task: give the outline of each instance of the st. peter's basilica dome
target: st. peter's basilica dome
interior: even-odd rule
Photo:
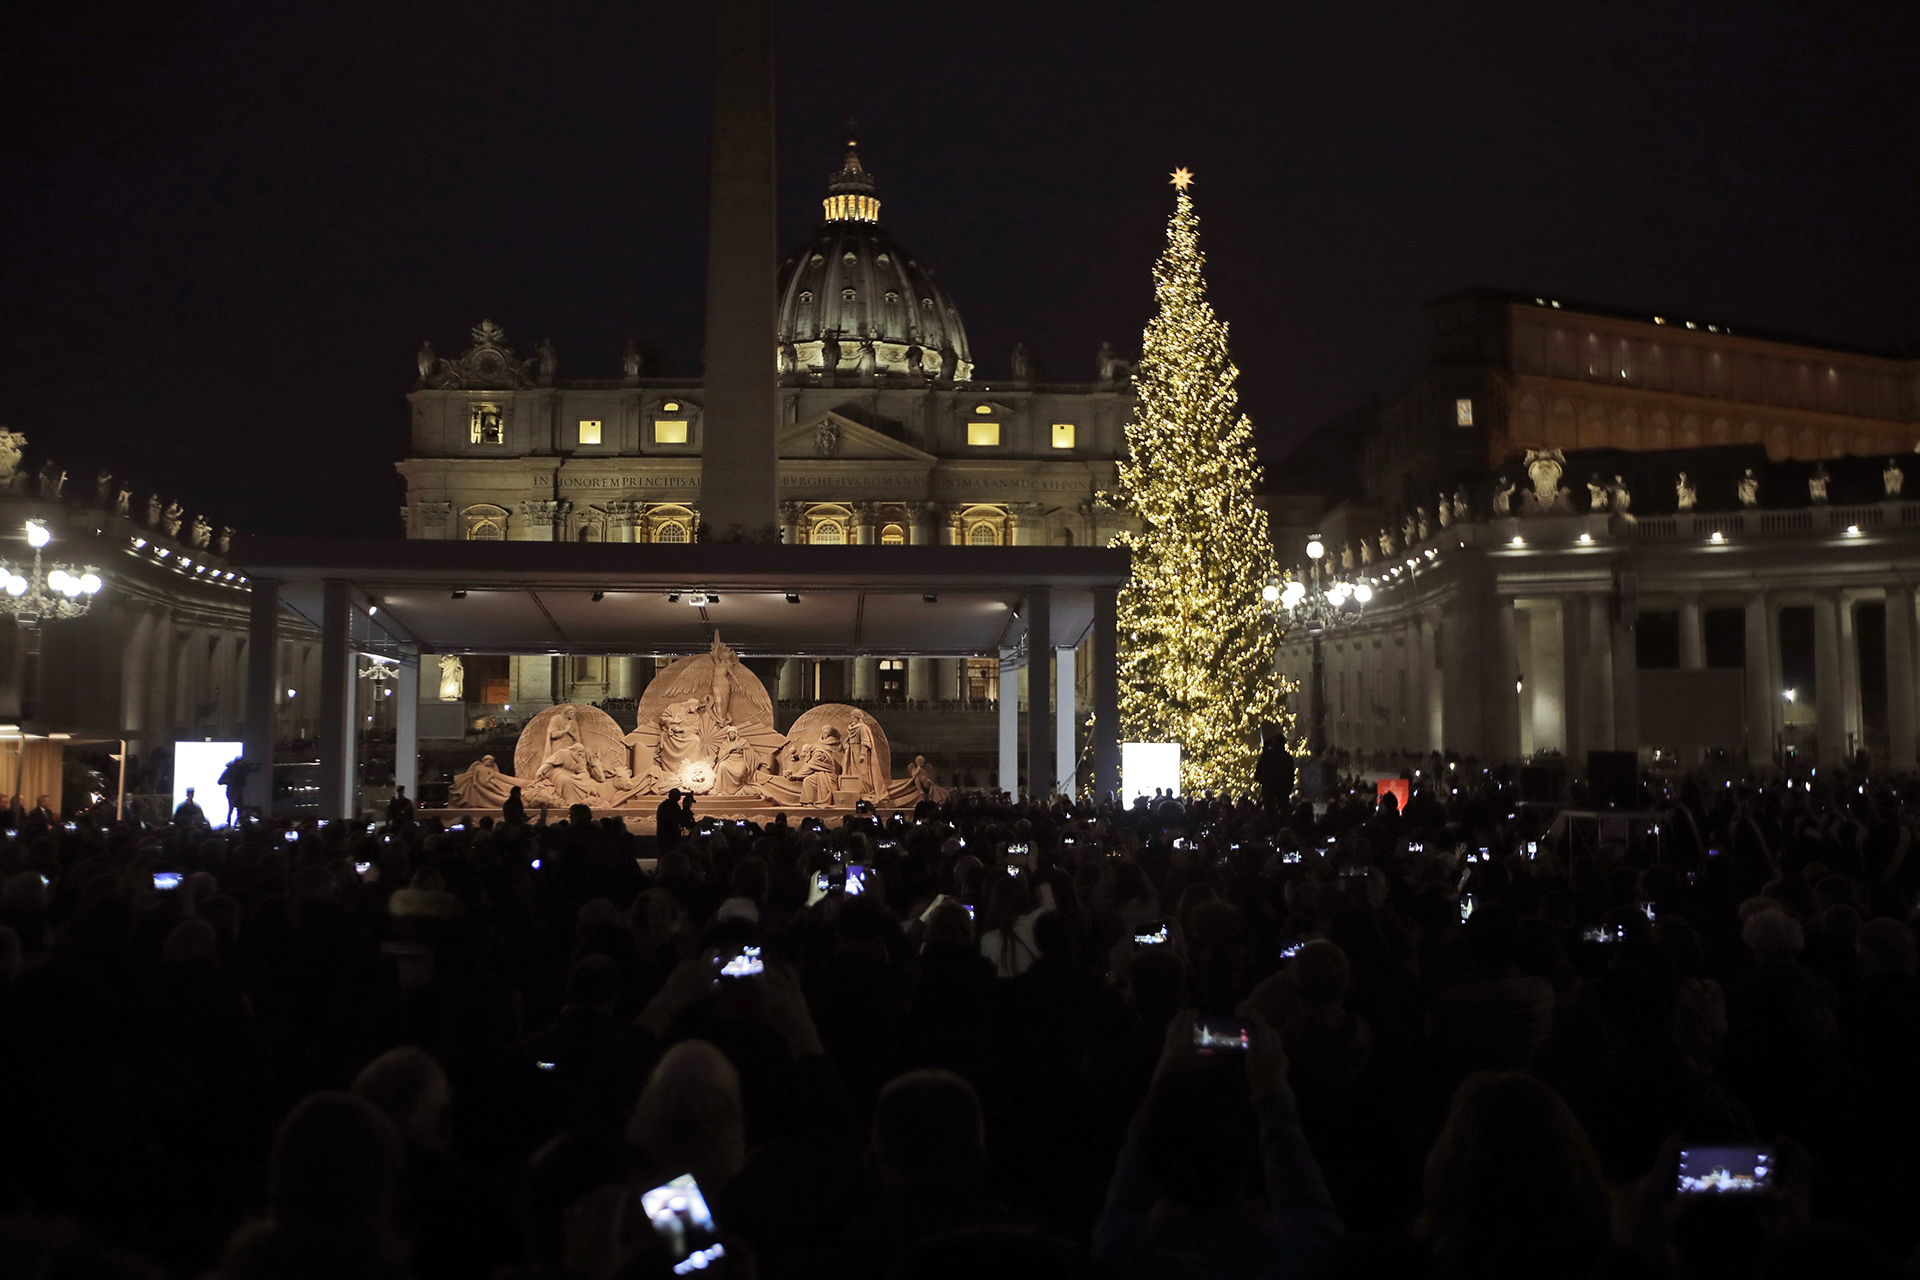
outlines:
[[[967,381],[974,367],[960,317],[948,293],[935,281],[933,270],[889,236],[879,222],[874,177],[861,166],[856,140],[849,139],[843,167],[829,179],[824,223],[810,241],[788,257],[780,267],[779,368],[782,375],[820,373],[828,369],[865,378],[877,373],[924,376],[944,382]]]

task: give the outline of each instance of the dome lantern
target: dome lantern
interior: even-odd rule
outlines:
[[[827,195],[823,202],[826,222],[852,221],[878,223],[879,202],[874,193],[876,186],[873,176],[864,169],[859,159],[857,138],[850,135],[847,140],[843,167],[829,178]]]

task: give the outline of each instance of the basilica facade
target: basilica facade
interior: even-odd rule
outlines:
[[[987,377],[976,363],[958,308],[930,265],[889,235],[872,178],[850,140],[841,169],[830,177],[819,230],[780,264],[777,341],[767,360],[779,387],[780,526],[747,533],[758,540],[835,545],[1105,545],[1125,521],[1099,499],[1112,485],[1132,401],[1129,366],[1102,344],[1084,383],[1049,382],[1024,346],[1015,346],[1005,377]],[[411,401],[411,454],[398,465],[407,485],[407,536],[428,539],[665,542],[700,540],[704,429],[700,378],[654,376],[636,344],[629,344],[613,377],[562,377],[558,350],[543,339],[523,358],[499,325],[483,320],[459,355],[447,359],[423,344]],[[995,658],[841,658],[817,662],[797,654],[779,667],[781,699],[980,703],[998,696]],[[656,664],[630,658],[527,659],[469,662],[469,705],[513,704],[513,716],[552,702],[636,698]]]

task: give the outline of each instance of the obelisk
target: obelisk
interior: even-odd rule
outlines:
[[[752,536],[777,523],[776,276],[777,259],[775,121],[774,0],[715,0],[709,162],[709,221],[704,369],[701,522],[713,539],[737,530]]]

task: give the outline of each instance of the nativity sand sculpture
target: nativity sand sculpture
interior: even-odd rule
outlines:
[[[624,734],[614,718],[592,706],[563,703],[538,713],[521,731],[509,774],[487,755],[453,779],[449,803],[457,809],[498,809],[517,785],[529,810],[585,804],[595,809],[651,809],[670,789],[749,808],[802,806],[849,808],[863,800],[882,808],[908,807],[938,791],[924,765],[896,784],[891,778],[890,746],[882,727],[861,709],[841,704],[822,704],[805,711],[784,735],[774,727],[774,707],[763,684],[716,635],[709,652],[676,660],[652,679],[638,705],[634,732]]]

